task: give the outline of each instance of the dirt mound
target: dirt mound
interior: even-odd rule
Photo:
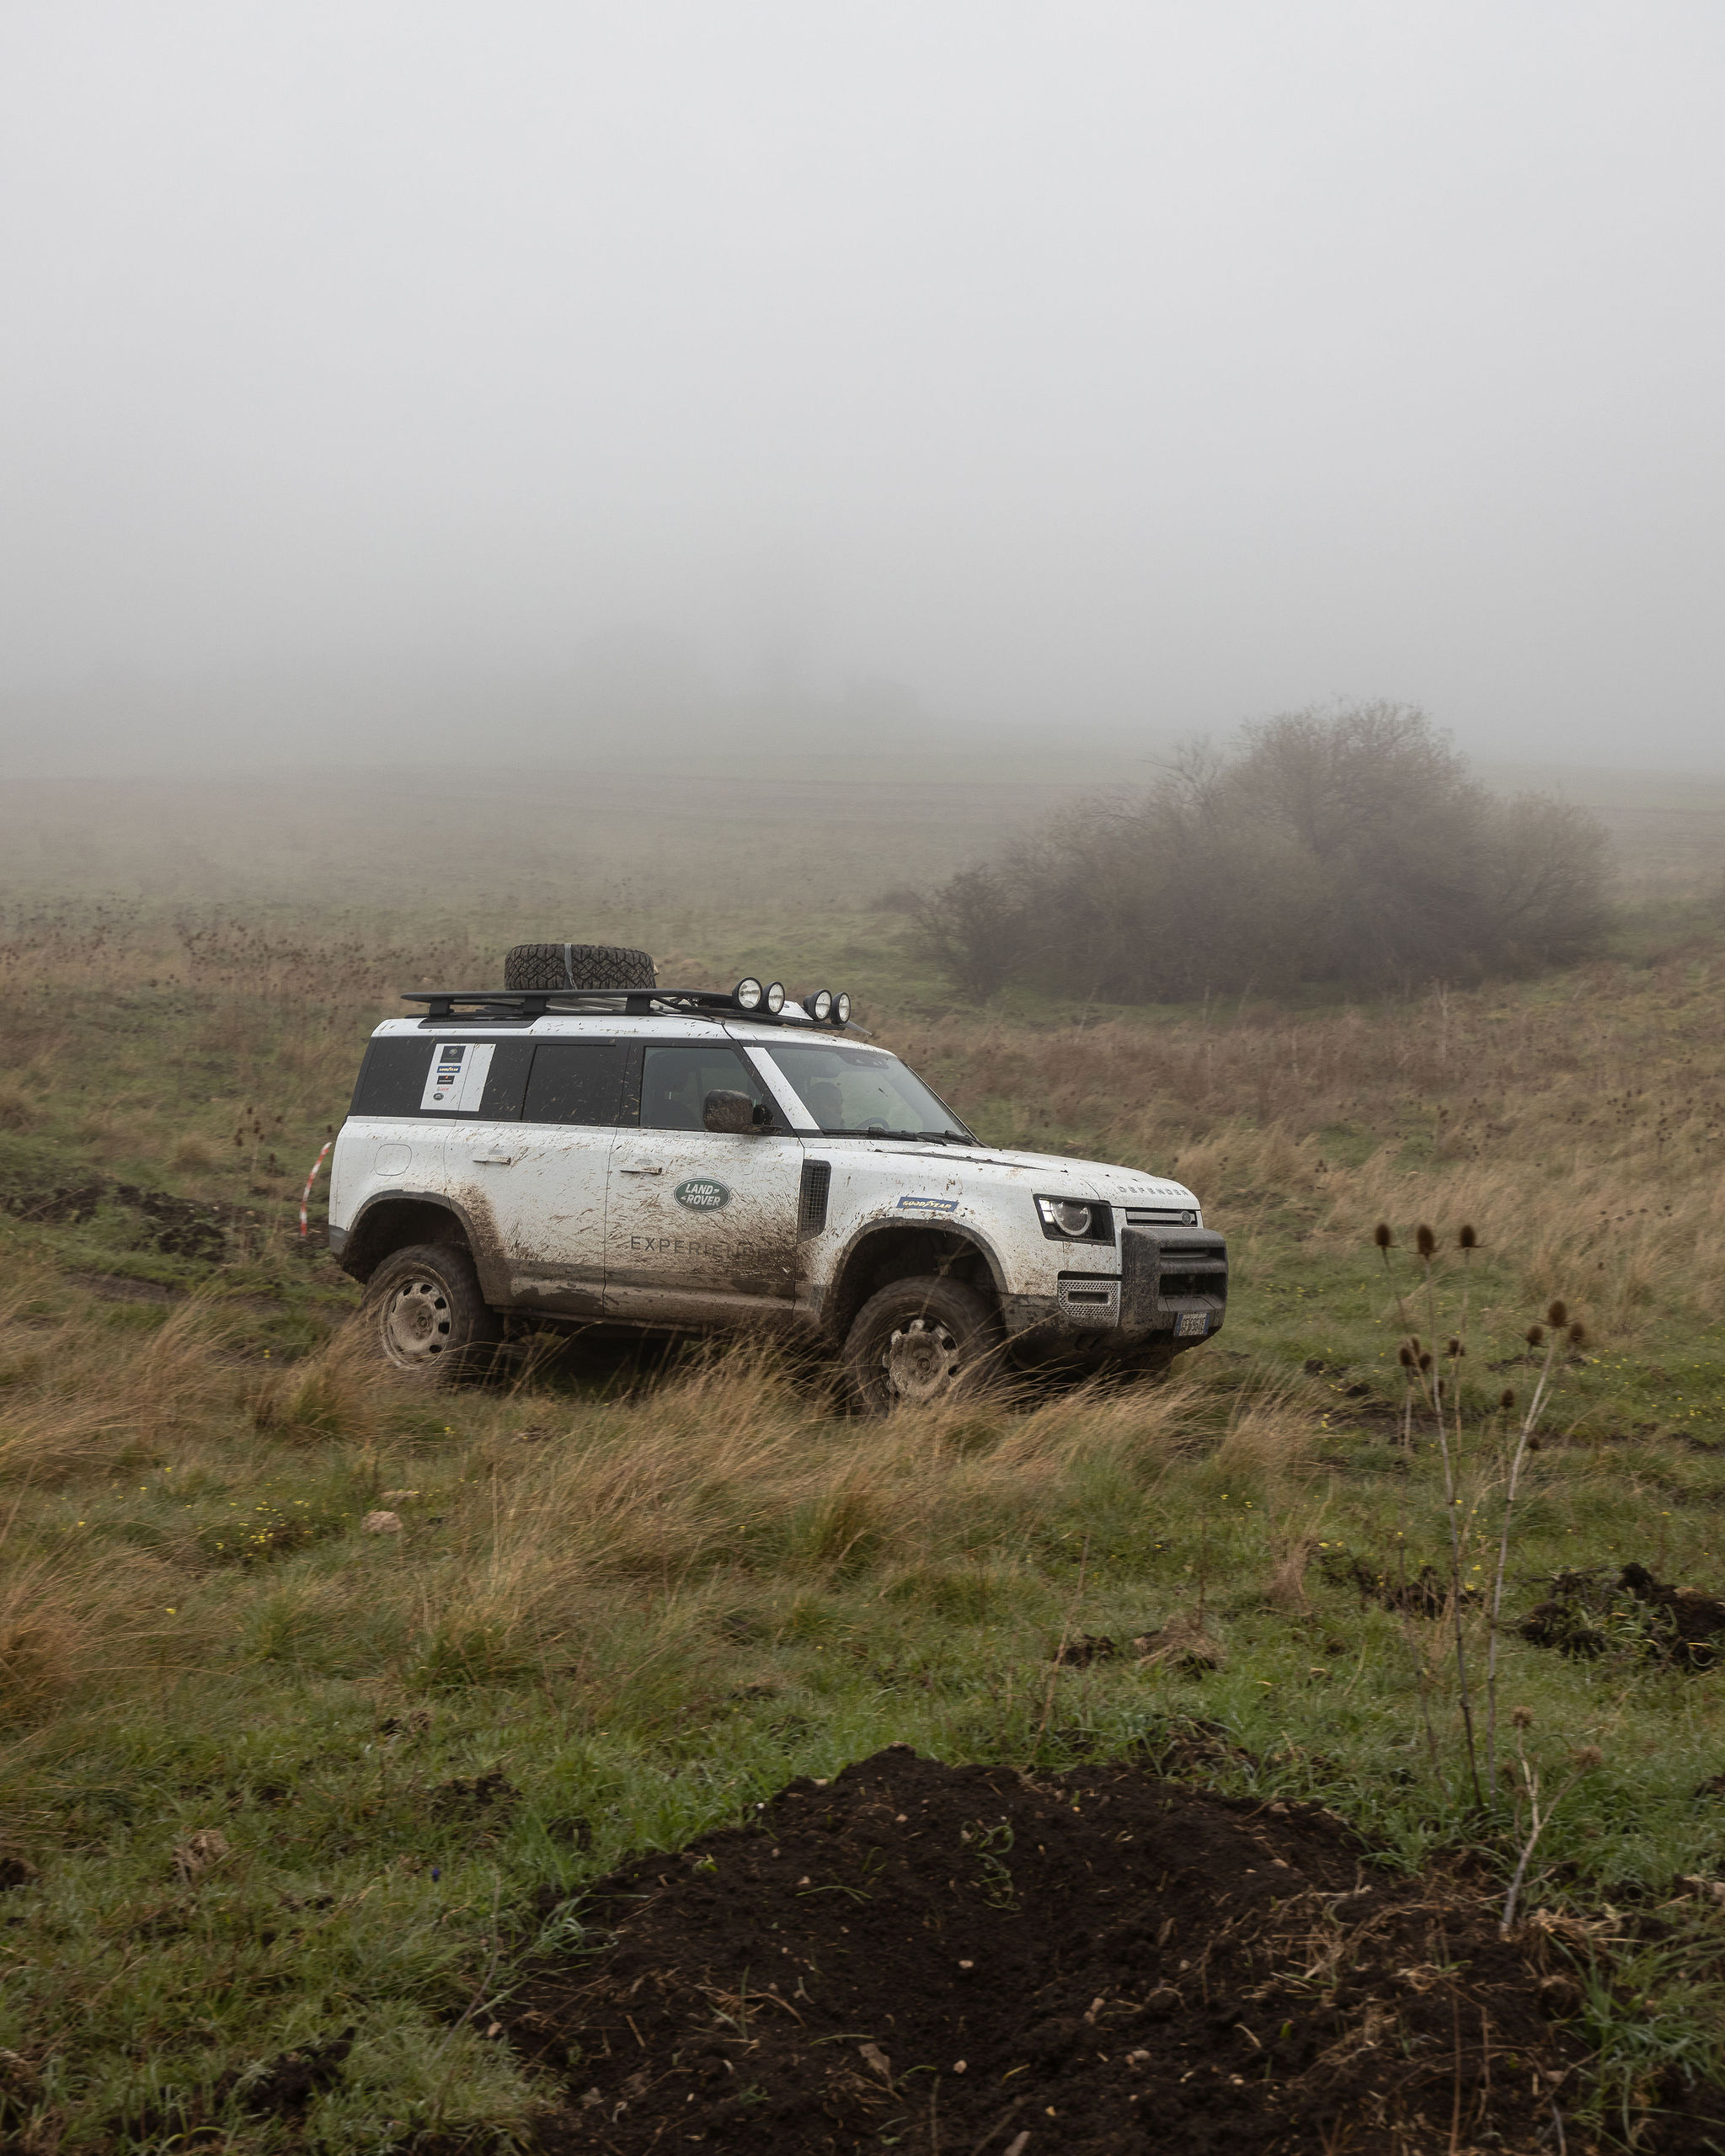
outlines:
[[[1577,2092],[1581,2047],[1553,2023],[1579,1994],[1544,1934],[1504,1944],[1493,1909],[1458,1881],[1407,1879],[1375,1867],[1342,1822],[1312,1806],[1237,1801],[1164,1781],[1139,1765],[1100,1765],[1035,1776],[1000,1766],[948,1767],[894,1747],[823,1784],[799,1779],[764,1807],[758,1828],[712,1833],[676,1855],[642,1858],[605,1881],[582,1914],[615,1930],[606,1951],[540,1967],[501,2015],[512,2042],[563,2079],[563,2109],[541,2130],[546,2151],[641,2152],[702,2144],[830,2155],[894,2144],[918,2156],[1284,2153],[1345,2147],[1354,2156],[1480,2144],[1527,2153],[1555,2146],[1554,2112]]]
[[[1725,1643],[1725,1603],[1693,1589],[1662,1583],[1644,1565],[1630,1563],[1610,1582],[1597,1571],[1572,1570],[1553,1576],[1549,1593],[1517,1628],[1529,1642],[1583,1660],[1620,1651],[1695,1673],[1715,1668]]]

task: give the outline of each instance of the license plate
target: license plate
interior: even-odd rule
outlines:
[[[1178,1316],[1175,1331],[1177,1337],[1204,1337],[1208,1331],[1208,1314],[1204,1312],[1182,1314]]]

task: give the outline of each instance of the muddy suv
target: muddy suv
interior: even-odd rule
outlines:
[[[1226,1300],[1226,1249],[1181,1184],[1126,1168],[984,1145],[905,1063],[850,1024],[848,999],[822,991],[791,1004],[780,986],[745,979],[730,993],[658,989],[644,954],[554,945],[526,948],[556,958],[531,966],[512,953],[509,979],[575,982],[409,995],[425,1014],[382,1022],[371,1038],[332,1161],[328,1240],[342,1266],[366,1286],[366,1319],[381,1353],[403,1369],[446,1373],[485,1360],[498,1341],[547,1327],[780,1328],[814,1339],[841,1357],[857,1405],[876,1412],[959,1393],[1009,1364],[1122,1357],[1153,1369],[1221,1327]]]

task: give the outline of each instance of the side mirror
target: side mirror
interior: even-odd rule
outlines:
[[[747,1094],[740,1091],[714,1090],[706,1094],[703,1104],[703,1126],[708,1131],[724,1134],[748,1134],[764,1126],[768,1118]]]

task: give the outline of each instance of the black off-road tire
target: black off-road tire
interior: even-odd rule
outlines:
[[[976,1396],[1000,1377],[1001,1341],[995,1315],[981,1294],[961,1282],[933,1276],[914,1276],[890,1283],[864,1303],[851,1326],[843,1348],[844,1368],[854,1404],[866,1414],[884,1415],[901,1406],[938,1404]]]
[[[400,1370],[434,1383],[451,1383],[463,1376],[483,1375],[492,1368],[503,1331],[499,1319],[484,1301],[471,1256],[462,1245],[442,1244],[406,1246],[385,1258],[369,1278],[360,1318],[378,1357]]]
[[[505,986],[511,990],[586,990],[611,989],[651,990],[657,985],[654,961],[646,952],[623,947],[591,946],[576,943],[529,943],[511,947],[505,960]]]

